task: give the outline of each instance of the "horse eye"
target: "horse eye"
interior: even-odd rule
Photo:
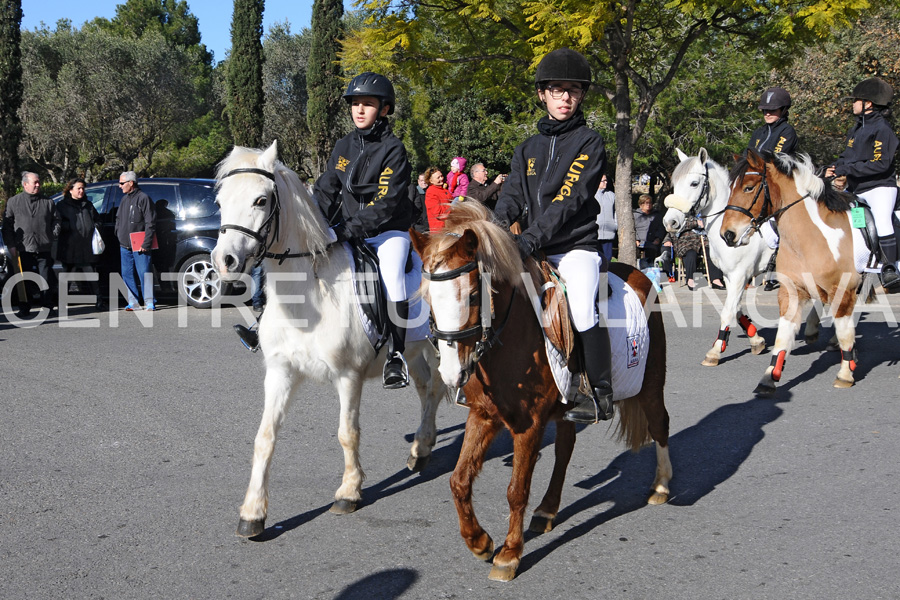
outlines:
[[[746,187],[745,185],[744,191],[745,193],[749,193],[753,191],[753,188],[754,190],[756,186],[754,185],[747,185]]]
[[[255,208],[256,207],[262,207],[266,206],[267,200],[267,196],[260,196],[254,203]]]
[[[691,183],[691,187],[697,187],[699,186],[699,182],[697,181],[695,181]]]

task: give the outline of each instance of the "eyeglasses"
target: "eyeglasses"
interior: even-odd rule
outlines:
[[[549,86],[544,89],[550,96],[553,99],[557,100],[563,97],[564,93],[568,93],[569,97],[574,100],[578,100],[584,95],[585,91],[583,88],[577,87],[571,88],[559,86]]]

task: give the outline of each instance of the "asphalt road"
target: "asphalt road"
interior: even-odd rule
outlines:
[[[833,389],[838,356],[823,352],[826,335],[812,348],[799,344],[774,399],[757,399],[751,393],[771,356],[751,356],[745,339],[734,335],[720,367],[700,367],[704,352],[715,338],[719,320],[708,302],[697,308],[683,287],[666,304],[669,350],[667,402],[671,416],[672,498],[665,506],[645,506],[656,460],[651,447],[633,455],[613,443],[605,424],[582,429],[568,475],[558,524],[551,533],[529,537],[517,579],[506,584],[488,581],[489,565],[474,558],[461,541],[448,483],[462,440],[465,408],[442,405],[434,460],[422,475],[409,474],[404,465],[418,417],[418,401],[411,390],[386,392],[370,382],[364,392],[362,458],[367,475],[363,506],[354,514],[338,517],[327,512],[342,472],[335,393],[326,387],[304,385],[290,410],[276,450],[266,534],[260,542],[234,536],[249,472],[252,445],[262,408],[263,360],[243,349],[229,326],[241,318],[235,308],[220,312],[166,307],[154,314],[104,313],[97,322],[86,308],[29,329],[0,320],[0,382],[2,410],[0,441],[0,598],[313,598],[317,599],[582,598],[800,599],[900,597],[897,490],[900,419],[898,397],[900,342],[890,308],[863,314],[858,330],[860,357],[854,389]],[[497,440],[475,489],[478,517],[499,546],[506,532],[509,437]],[[536,470],[532,508],[547,485],[552,459],[552,430]],[[772,319],[774,294],[761,298],[760,316]],[[771,345],[775,330],[762,332]]]

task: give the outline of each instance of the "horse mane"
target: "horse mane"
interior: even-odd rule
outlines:
[[[217,189],[222,183],[222,177],[234,169],[243,168],[259,168],[273,172],[282,212],[281,221],[282,232],[276,244],[287,234],[296,233],[305,244],[309,251],[317,254],[324,253],[329,243],[328,227],[318,205],[296,173],[281,162],[276,160],[273,165],[265,165],[258,163],[265,150],[236,146],[232,150],[219,164],[216,169]],[[235,196],[255,197],[259,192],[253,178],[240,178],[235,181],[236,187]],[[295,252],[299,248],[290,248]]]
[[[458,237],[468,229],[473,231],[479,240],[476,256],[485,271],[491,274],[493,280],[518,286],[522,284],[522,274],[525,269],[517,247],[509,230],[498,222],[490,209],[476,201],[454,202],[444,223],[444,228],[436,235],[432,234],[437,251],[441,252],[458,241]]]
[[[763,157],[766,162],[772,164],[778,172],[790,178],[794,183],[797,193],[803,196],[808,194],[812,198],[832,212],[847,212],[851,207],[852,196],[835,190],[816,174],[815,168],[809,155],[801,154],[796,158],[784,153],[764,153]],[[749,167],[749,162],[745,156],[739,159],[729,174],[730,181],[734,182],[745,175]]]

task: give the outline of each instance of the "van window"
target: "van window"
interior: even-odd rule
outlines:
[[[87,188],[85,191],[87,199],[92,203],[94,207],[98,212],[102,212],[103,204],[108,187],[106,186],[99,187]]]
[[[179,219],[183,219],[202,218],[212,216],[218,213],[219,209],[215,202],[215,193],[212,186],[189,183],[184,183],[180,186],[181,198],[181,210],[179,213]]]
[[[168,183],[153,183],[141,181],[139,185],[140,190],[147,194],[157,207],[160,207],[160,201],[165,201],[164,206],[171,210],[173,210],[178,207],[176,188],[176,184]],[[123,194],[120,187],[116,186],[113,191],[110,207],[118,208],[123,198]]]

